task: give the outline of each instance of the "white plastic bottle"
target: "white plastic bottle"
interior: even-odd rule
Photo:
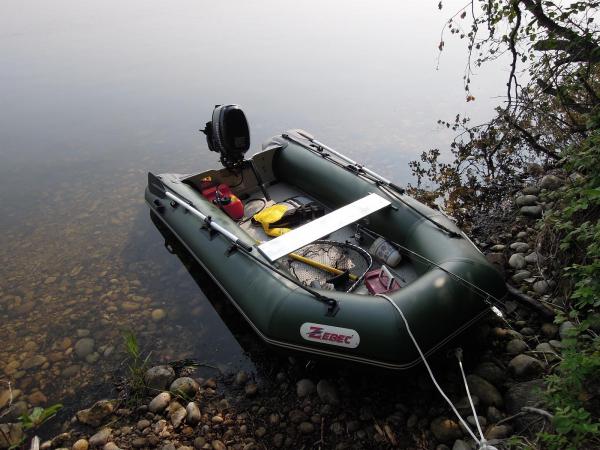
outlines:
[[[378,237],[373,243],[369,249],[369,253],[376,258],[391,267],[395,267],[400,263],[401,259],[401,255],[396,248],[382,237]]]

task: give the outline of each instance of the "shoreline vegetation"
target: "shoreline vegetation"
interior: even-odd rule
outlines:
[[[566,450],[600,449],[600,177],[600,35],[596,22],[600,1],[571,1],[558,4],[533,0],[472,1],[452,16],[441,37],[440,52],[448,33],[466,41],[468,66],[465,76],[466,101],[476,101],[471,91],[471,70],[503,54],[510,57],[506,99],[490,122],[474,126],[464,116],[438,123],[456,131],[457,137],[450,147],[452,159],[444,160],[439,149],[429,150],[411,165],[417,181],[410,194],[443,209],[459,223],[511,285],[511,295],[501,307],[503,318],[492,315],[472,328],[465,351],[467,379],[484,437],[497,448]],[[292,357],[275,357],[260,374],[215,372],[215,377],[198,376],[198,361],[182,361],[152,366],[152,355],[141,350],[133,333],[126,337],[128,360],[123,381],[114,382],[115,395],[98,399],[88,408],[69,415],[56,405],[30,409],[6,380],[0,388],[0,448],[25,448],[86,450],[91,447],[112,450],[130,448],[243,450],[271,448],[315,449],[404,448],[445,450],[465,450],[477,448],[422,371],[392,377],[317,364]],[[431,361],[443,387],[472,428],[477,428],[455,359],[440,354]],[[60,422],[60,430],[45,431],[51,422]]]

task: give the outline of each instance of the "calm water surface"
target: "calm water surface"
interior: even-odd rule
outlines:
[[[256,368],[255,339],[204,274],[165,250],[164,237],[150,219],[143,197],[147,171],[186,173],[214,166],[218,156],[209,153],[199,129],[209,119],[213,105],[228,102],[242,104],[250,120],[254,151],[263,140],[288,128],[300,127],[401,184],[409,180],[408,162],[423,150],[448,143],[449,135],[437,128],[436,120],[466,112],[479,119],[489,115],[505,73],[500,70],[480,75],[474,88],[478,101],[466,105],[461,85],[465,56],[460,42],[447,42],[440,69],[435,71],[440,29],[448,11],[440,13],[433,2],[409,1],[274,1],[86,2],[68,0],[3,2],[0,10],[0,202],[2,206],[0,244],[0,408],[6,404],[8,381],[16,397],[32,404],[50,404],[61,399],[72,407],[80,406],[91,387],[101,385],[123,361],[122,333],[132,329],[154,360],[199,359],[227,371]]]

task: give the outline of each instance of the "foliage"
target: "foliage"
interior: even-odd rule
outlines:
[[[128,357],[127,399],[130,404],[139,404],[145,395],[146,387],[144,375],[148,368],[148,361],[151,354],[149,353],[143,358],[138,341],[134,333],[130,331],[124,333],[124,344]]]
[[[35,407],[30,414],[26,413],[19,417],[22,424],[24,430],[28,430],[32,429],[37,428],[50,419],[56,415],[56,413],[64,406],[61,404],[55,404],[47,408]]]
[[[594,21],[600,7],[600,1],[576,1],[555,3],[547,0],[472,0],[452,16],[444,28],[439,48],[443,52],[445,35],[449,32],[467,41],[468,61],[464,76],[467,101],[474,101],[471,89],[472,68],[503,57],[510,61],[505,102],[497,108],[495,117],[487,123],[473,125],[468,118],[458,115],[451,121],[438,121],[441,125],[458,132],[450,148],[451,160],[443,159],[439,148],[424,152],[420,159],[410,164],[417,181],[412,192],[431,202],[437,198],[444,199],[448,212],[466,226],[482,208],[498,204],[507,186],[514,186],[527,175],[532,163],[552,164],[560,160],[562,150],[572,145],[578,145],[600,126],[600,29]],[[426,180],[433,185],[433,193],[425,193]]]

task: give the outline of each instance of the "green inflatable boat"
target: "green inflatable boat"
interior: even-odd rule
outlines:
[[[408,369],[422,360],[409,335],[409,328],[425,356],[435,351],[490,311],[490,307],[506,295],[504,280],[469,239],[444,214],[426,206],[405,194],[403,189],[319,141],[303,130],[292,130],[271,139],[250,159],[243,158],[249,147],[249,131],[245,115],[238,105],[218,105],[204,130],[210,149],[219,153],[223,167],[189,175],[149,173],[145,199],[152,211],[206,270],[253,329],[267,344],[312,355],[391,369]]]

